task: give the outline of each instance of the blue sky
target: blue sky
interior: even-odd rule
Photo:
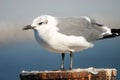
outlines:
[[[49,14],[57,16],[80,16],[85,15],[94,17],[95,16],[102,17],[106,18],[104,17],[111,17],[116,18],[120,17],[119,14],[120,14],[120,10],[119,5],[120,1],[118,0],[113,0],[115,1],[111,0],[64,0],[66,1],[62,0],[34,0],[36,1],[32,0],[0,0],[0,11],[1,9],[0,19],[5,20],[12,20],[16,19],[18,20],[22,18],[22,19],[31,18],[38,16],[42,14]]]

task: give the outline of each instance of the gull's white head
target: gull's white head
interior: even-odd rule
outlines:
[[[48,22],[47,16],[43,16],[45,15],[41,16],[40,16],[34,19],[32,24],[28,25],[23,28],[23,30],[33,29],[37,29],[42,26],[47,24]]]
[[[37,27],[44,25],[48,23],[48,20],[46,16],[40,16],[34,19],[32,24],[31,25],[32,27],[36,27],[39,26]]]
[[[51,25],[53,25],[51,27],[57,24],[57,22],[55,18],[51,16],[47,15],[44,15],[40,16],[34,19],[32,24],[26,26],[22,29],[25,30],[31,29],[35,30],[39,29],[43,27],[47,27]]]

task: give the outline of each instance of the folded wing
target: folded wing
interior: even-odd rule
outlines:
[[[85,37],[86,40],[90,42],[91,42],[98,39],[103,37],[103,35],[102,34],[106,31],[101,27],[102,25],[96,23],[95,20],[87,17],[67,17],[65,18],[57,18],[58,20],[58,26],[57,24],[58,32],[59,32],[66,35],[71,36],[77,36],[77,37],[81,36]]]

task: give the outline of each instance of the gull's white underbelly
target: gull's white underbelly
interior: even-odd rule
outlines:
[[[93,46],[92,43],[88,42],[82,37],[68,36],[63,34],[57,33],[49,34],[49,35],[45,34],[44,37],[42,36],[41,35],[41,34],[36,31],[35,30],[34,34],[37,41],[40,45],[50,51],[55,52],[62,53],[73,51],[71,52],[80,51],[86,49]],[[46,38],[45,39],[45,35],[48,37]],[[50,36],[51,35],[50,39],[48,36]]]

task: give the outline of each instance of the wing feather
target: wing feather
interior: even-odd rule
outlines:
[[[91,24],[94,22],[95,24],[95,20],[93,19],[92,18],[90,23],[86,18],[87,17],[76,17],[78,18],[74,17],[68,17],[66,18],[56,18],[58,19],[58,23],[57,27],[59,32],[66,35],[71,36],[71,35],[74,36],[79,36],[77,37],[81,36],[85,37],[87,41],[93,41],[101,37],[101,34],[98,28],[95,28],[94,24]]]

